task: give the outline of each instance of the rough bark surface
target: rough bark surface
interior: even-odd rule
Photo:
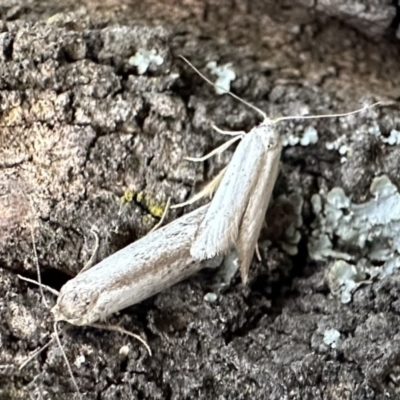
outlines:
[[[353,110],[363,101],[396,100],[400,96],[399,48],[394,35],[397,28],[396,7],[382,0],[341,2],[325,1],[308,2],[160,1],[15,1],[0,0],[0,52],[0,366],[0,399],[78,399],[58,346],[53,344],[20,371],[17,366],[47,341],[52,329],[52,317],[37,288],[18,279],[16,274],[37,277],[31,236],[33,231],[44,282],[57,289],[80,270],[90,257],[94,242],[89,231],[95,227],[100,237],[99,260],[145,234],[157,221],[168,195],[174,203],[185,200],[229,161],[233,149],[204,164],[187,163],[184,156],[201,156],[226,140],[211,129],[212,123],[229,130],[248,130],[260,120],[253,110],[227,96],[219,96],[177,57],[182,53],[203,71],[207,62],[232,63],[237,77],[232,84],[232,91],[274,116]],[[282,153],[282,168],[274,194],[297,194],[304,198],[302,236],[297,257],[290,257],[273,243],[268,249],[261,244],[262,262],[253,261],[249,285],[244,288],[237,276],[215,304],[202,300],[210,287],[204,273],[117,315],[110,321],[146,336],[154,354],[150,358],[144,348],[127,337],[88,328],[70,328],[61,340],[84,399],[389,399],[399,398],[400,350],[399,273],[360,288],[346,306],[331,295],[324,278],[325,264],[311,261],[306,250],[313,215],[309,198],[339,185],[354,202],[365,201],[373,177],[385,174],[400,188],[400,149],[377,141],[368,131],[373,120],[384,134],[399,128],[400,112],[396,107],[387,107],[340,122],[336,120],[291,121],[278,126],[282,133],[299,132],[311,124],[321,135],[317,145],[288,147]],[[152,64],[142,76],[128,61],[140,49],[155,50],[164,59],[161,65]],[[354,143],[354,154],[344,165],[338,153],[326,151],[326,143],[346,134]],[[340,345],[334,350],[323,342],[323,332],[333,327],[342,333]],[[280,226],[276,214],[268,223]],[[172,221],[180,212],[171,212],[167,218]],[[56,299],[45,293],[51,307]],[[129,354],[119,350],[127,344]]]

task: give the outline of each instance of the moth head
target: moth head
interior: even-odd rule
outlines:
[[[74,325],[87,325],[94,322],[100,318],[94,310],[99,296],[97,292],[88,290],[84,291],[76,291],[72,284],[70,286],[68,281],[62,288],[56,304],[51,311],[53,313],[55,321],[66,321]]]
[[[271,149],[281,146],[281,139],[279,134],[277,130],[275,121],[269,118],[265,118],[262,123],[253,129],[256,129],[260,138],[263,142],[266,148]]]

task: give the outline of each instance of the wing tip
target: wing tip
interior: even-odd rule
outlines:
[[[201,260],[210,259],[219,256],[219,255],[228,253],[230,248],[229,241],[227,238],[218,239],[213,233],[203,232],[194,240],[191,246],[190,251],[190,255],[195,259],[200,261]]]
[[[210,259],[218,255],[216,252],[211,250],[212,249],[207,249],[208,245],[202,242],[195,241],[192,245],[190,249],[190,254],[193,258],[197,260],[201,260]]]
[[[249,272],[247,268],[245,271],[245,269],[241,267],[243,266],[240,267],[240,272],[241,278],[243,285],[246,285],[248,281],[248,274]]]

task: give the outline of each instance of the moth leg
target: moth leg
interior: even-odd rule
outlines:
[[[140,336],[124,329],[119,326],[113,325],[94,323],[89,325],[88,326],[100,329],[118,332],[128,336],[130,336],[134,338],[142,344],[146,349],[150,357],[151,355],[152,357],[152,353],[150,348],[148,344],[145,339],[144,339]]]
[[[258,261],[261,262],[262,260],[262,259],[259,248],[258,243],[257,243],[255,247],[255,251],[256,255]]]
[[[185,157],[186,160],[196,162],[202,162],[213,156],[217,154],[220,154],[226,150],[230,145],[239,140],[242,139],[242,135],[237,135],[212,151],[204,156],[199,158],[187,157]]]
[[[242,131],[226,131],[219,128],[215,125],[212,125],[212,128],[219,133],[224,135],[237,136],[239,135],[243,137],[245,134],[246,136],[246,132]]]
[[[95,259],[96,258],[99,247],[99,238],[96,232],[92,229],[90,230],[93,235],[94,235],[95,239],[95,247],[89,260],[86,264],[80,271],[78,274],[78,275],[92,267]]]
[[[154,232],[156,230],[162,225],[170,208],[171,197],[168,197],[168,199],[163,213],[159,221],[148,233]]]
[[[213,194],[214,194],[220,183],[225,172],[227,167],[225,167],[215,178],[204,187],[201,191],[185,202],[174,205],[169,208],[173,209],[183,207],[192,204],[197,201],[204,197],[208,196],[211,198]]]

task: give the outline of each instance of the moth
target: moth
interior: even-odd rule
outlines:
[[[226,254],[235,246],[238,256],[240,270],[243,282],[247,282],[249,268],[279,171],[279,164],[282,147],[282,141],[274,127],[274,122],[266,117],[262,123],[243,136],[236,149],[225,171],[204,218],[200,224],[189,252],[193,258],[200,260],[209,259],[221,254]]]
[[[222,261],[222,257],[205,262],[194,259],[190,254],[190,247],[200,222],[204,216],[208,207],[207,205],[197,209],[154,231],[108,257],[96,265],[67,282],[61,289],[56,304],[52,310],[55,321],[66,321],[75,325],[90,325],[97,321],[103,321],[112,314],[152,296],[188,277],[203,268],[216,266]]]
[[[205,205],[148,234],[140,239],[111,255],[91,268],[86,270],[67,282],[61,289],[59,293],[39,283],[20,276],[21,279],[45,287],[58,296],[56,304],[51,310],[54,318],[54,338],[30,357],[21,365],[20,369],[50,344],[55,339],[58,343],[67,366],[71,378],[79,397],[82,398],[71,368],[58,336],[57,325],[58,321],[64,321],[77,326],[88,326],[115,331],[134,337],[143,344],[151,356],[151,349],[143,338],[118,326],[103,325],[96,322],[103,321],[116,312],[140,302],[187,278],[204,268],[215,268],[232,261],[228,258],[225,262],[221,256],[204,262],[190,256],[190,247],[198,227],[206,212],[209,205]]]
[[[282,145],[282,141],[275,127],[277,122],[289,119],[303,119],[347,116],[361,111],[365,108],[347,113],[311,116],[294,116],[271,119],[261,110],[228,91],[223,91],[257,111],[262,116],[263,121],[248,132],[235,132],[225,131],[213,126],[218,133],[236,136],[208,155],[199,159],[193,158],[186,158],[192,161],[203,161],[211,156],[224,150],[235,141],[241,139],[228,165],[209,187],[187,202],[173,206],[178,207],[194,202],[206,194],[216,192],[204,217],[199,226],[190,249],[190,253],[193,258],[200,260],[209,259],[222,254],[227,254],[234,247],[237,251],[242,281],[247,282],[249,269],[266,213],[278,175]],[[183,60],[211,85],[217,86],[202,74],[187,60],[181,56]],[[380,103],[375,103],[371,107]]]

